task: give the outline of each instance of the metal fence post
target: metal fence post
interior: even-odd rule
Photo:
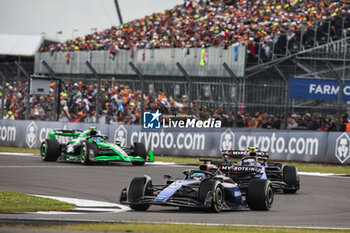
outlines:
[[[6,78],[0,70],[0,75],[2,78],[2,89],[1,104],[1,119],[3,119],[4,115],[4,108],[5,92]]]
[[[115,4],[118,16],[120,23],[120,25],[123,25],[123,21],[121,13],[118,2],[118,0],[115,0]]]
[[[342,19],[342,25],[341,34],[341,38],[342,38],[346,37],[347,36],[343,34],[346,34],[344,32],[345,22],[345,18],[343,14]]]
[[[190,115],[191,114],[191,110],[192,94],[192,80],[191,80],[189,75],[188,74],[180,64],[178,61],[176,64],[181,73],[187,78],[189,87],[188,88],[188,113],[186,114]]]
[[[329,20],[328,23],[328,28],[327,39],[327,43],[329,43],[330,39],[331,24],[331,20]]]
[[[144,93],[144,79],[141,73],[136,67],[133,63],[133,62],[130,61],[129,64],[130,66],[134,71],[140,79],[141,81],[141,103],[140,110],[141,110],[140,112],[141,116],[139,120],[140,125],[143,125],[144,111],[144,97],[143,99]]]
[[[43,60],[42,63],[49,72],[52,77],[54,78],[55,82],[54,104],[54,108],[56,116],[57,117],[53,116],[53,120],[55,121],[57,121],[59,120],[60,110],[60,87],[61,83],[59,79],[57,77],[55,73],[51,68],[46,62],[47,61]],[[57,86],[57,82],[58,80],[58,84]]]
[[[288,125],[288,99],[289,101],[288,94],[289,81],[288,79],[280,69],[274,64],[275,65],[273,65],[276,70],[283,79],[285,82],[286,83],[285,94],[284,99],[285,97],[285,111],[284,116],[285,114],[284,119],[285,129],[287,129]]]
[[[238,102],[239,86],[239,82],[238,78],[228,66],[226,63],[223,63],[223,65],[224,67],[231,77],[235,84],[235,90],[236,94],[235,99],[234,116],[235,120],[234,121],[234,127],[237,128],[237,122],[238,118],[237,114],[238,110]]]
[[[31,108],[30,105],[30,77],[28,73],[26,71],[21,65],[21,64],[16,61],[14,62],[15,64],[25,76],[27,79],[28,86],[27,87],[27,99],[26,116],[26,120],[29,120]]]
[[[304,31],[304,27],[301,27],[300,39],[299,44],[299,51],[304,50],[302,49],[303,47],[303,41]]]
[[[344,80],[341,79],[336,73],[331,65],[330,65],[328,61],[326,64],[327,67],[330,71],[333,76],[338,82],[338,88],[339,86],[338,93],[338,108],[337,119],[338,117],[337,126],[337,131],[340,131],[341,112],[342,110],[342,96],[343,92]],[[345,70],[345,67],[344,68]]]
[[[316,47],[317,35],[317,24],[318,20],[317,22],[315,18],[314,23],[315,30],[314,28],[314,34],[313,47]]]
[[[99,119],[100,112],[99,101],[100,103],[101,86],[101,80],[99,76],[96,71],[89,62],[90,61],[86,61],[85,63],[86,65],[94,76],[98,81],[98,85],[96,104],[96,123],[98,123]]]
[[[284,54],[288,55],[289,51],[289,42],[290,30],[288,30],[286,37],[286,53]]]

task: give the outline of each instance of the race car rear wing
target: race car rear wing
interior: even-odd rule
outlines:
[[[268,158],[269,157],[267,152],[261,151],[256,151],[252,149],[249,148],[248,150],[224,150],[223,149],[222,154],[224,157],[227,156],[233,158],[241,158],[253,156],[257,156],[264,157]]]
[[[80,130],[74,130],[58,129],[52,129],[54,130],[50,130],[49,135],[50,138],[52,139],[56,139],[56,136],[74,137],[77,137],[84,131]]]

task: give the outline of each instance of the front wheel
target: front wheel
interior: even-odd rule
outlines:
[[[297,168],[294,166],[284,166],[283,169],[283,181],[287,184],[293,187],[292,189],[284,189],[283,192],[286,193],[296,193],[299,188],[300,184],[299,178],[297,172]]]
[[[143,143],[135,142],[134,143],[134,156],[139,156],[143,158],[145,160],[143,161],[132,161],[132,164],[135,166],[139,166],[144,165],[147,158],[147,154],[145,146]]]
[[[82,164],[87,165],[93,164],[92,163],[90,159],[91,154],[92,155],[96,155],[97,151],[97,147],[94,143],[86,142],[85,142],[82,147],[80,153],[80,160]]]
[[[264,179],[258,179],[254,180],[250,180],[247,191],[246,200],[246,201],[248,205],[251,210],[269,210],[272,206],[273,201],[274,197],[274,192],[273,187],[271,181]]]
[[[210,179],[207,179],[202,181],[199,187],[198,196],[199,201],[205,204],[209,192],[212,192],[212,197],[213,197],[209,207],[206,207],[205,210],[207,212],[211,212],[218,213],[222,210],[224,202],[224,190],[222,185],[219,181]]]
[[[134,202],[138,202],[140,198],[146,195],[152,195],[153,191],[152,190],[152,180],[150,179],[146,179],[146,177],[135,177],[131,182],[127,191],[127,196],[128,202],[132,203]],[[134,210],[142,211],[146,211],[150,206],[149,204],[130,204],[130,208]]]

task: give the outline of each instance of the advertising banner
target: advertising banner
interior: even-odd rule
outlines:
[[[329,100],[338,100],[338,96],[339,88],[337,80],[331,80],[309,79],[293,78],[289,78],[289,97],[292,98],[318,99]],[[345,102],[350,100],[350,81],[346,81],[344,82],[342,98]]]
[[[341,132],[296,131],[274,130],[259,130],[228,128],[207,129],[185,128],[166,128],[149,130],[145,129],[138,125],[96,124],[97,128],[103,134],[108,135],[110,142],[119,141],[122,146],[129,146],[136,142],[143,142],[148,150],[153,150],[156,155],[162,155],[206,157],[221,157],[221,150],[244,150],[251,146],[259,147],[259,150],[268,152],[271,159],[278,160],[285,160],[334,163],[343,164],[350,164],[350,134]],[[70,123],[35,121],[22,121],[0,120],[0,146],[39,148],[41,143],[48,136],[50,129],[87,129],[92,124],[78,123]],[[62,143],[67,143],[70,139],[62,137],[57,139]]]

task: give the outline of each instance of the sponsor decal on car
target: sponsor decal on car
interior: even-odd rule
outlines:
[[[253,172],[257,171],[257,168],[256,167],[242,166],[233,166],[231,169],[232,172]]]
[[[227,171],[233,166],[228,166],[224,165],[218,168],[223,171]]]

